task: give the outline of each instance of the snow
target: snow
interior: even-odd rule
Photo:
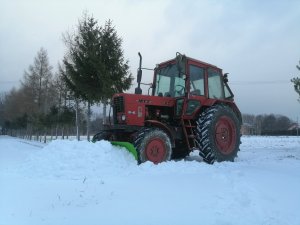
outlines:
[[[56,140],[48,144],[43,144],[5,136],[0,136],[0,225],[37,225],[42,224],[51,225],[55,224],[68,225],[86,224],[90,225],[99,224],[162,225],[203,224],[209,225],[220,224],[228,225],[243,224],[300,225],[300,137],[242,137],[241,151],[235,162],[225,162],[208,165],[203,162],[196,151],[184,160],[167,162],[156,165],[148,162],[138,166],[132,155],[123,149],[116,147],[105,141],[94,143],[83,141]]]

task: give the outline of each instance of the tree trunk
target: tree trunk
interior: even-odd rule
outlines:
[[[44,142],[45,144],[47,140],[46,139],[47,133],[47,129],[45,129],[44,134]]]
[[[33,132],[32,129],[32,125],[30,125],[29,135],[29,139],[31,142],[32,138],[32,134]]]
[[[105,99],[103,102],[103,125],[107,124],[106,123],[107,117],[106,110],[107,112],[107,102]]]
[[[29,127],[27,126],[26,130],[25,139],[27,139],[28,141],[29,137]]]
[[[76,105],[76,137],[78,141],[80,141],[79,126],[79,101],[76,97],[75,101]]]
[[[64,139],[64,126],[62,126],[62,139]]]
[[[70,131],[69,124],[66,129],[67,140],[68,138],[69,140],[69,129]]]
[[[51,137],[50,139],[52,142],[53,138],[53,127],[51,127]]]
[[[87,140],[90,141],[90,123],[91,109],[91,105],[89,101],[88,102],[87,117]]]
[[[55,138],[57,141],[58,135],[58,125],[56,125],[56,131]]]

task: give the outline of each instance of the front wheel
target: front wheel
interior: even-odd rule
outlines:
[[[171,142],[169,137],[165,132],[160,129],[156,128],[144,128],[139,131],[138,132],[134,141],[134,146],[138,154],[138,162],[141,163],[148,161],[150,161],[156,164],[160,163],[164,161],[167,161],[171,159],[172,151]]]
[[[196,139],[200,150],[200,155],[204,161],[211,164],[218,160],[218,162],[225,161],[233,161],[236,156],[239,149],[240,141],[240,130],[241,124],[237,117],[230,107],[223,105],[216,105],[209,108],[201,114],[197,122],[197,130],[196,128],[197,135]]]

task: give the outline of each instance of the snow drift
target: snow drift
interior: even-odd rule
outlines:
[[[58,140],[46,145],[0,136],[0,224],[30,225],[39,224],[128,224],[135,225],[146,224],[150,225],[165,224],[175,225],[184,224],[270,224],[280,225],[285,224],[300,225],[299,209],[300,205],[300,137],[243,137],[239,156],[235,163],[227,162],[208,165],[203,162],[196,152],[184,160],[167,162],[156,165],[148,162],[138,166],[132,155],[125,150],[112,146],[109,142],[103,141],[94,144],[86,141],[66,141]]]

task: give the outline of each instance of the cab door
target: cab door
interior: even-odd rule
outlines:
[[[201,101],[205,98],[206,94],[205,85],[206,81],[205,76],[205,67],[201,65],[191,62],[188,65],[188,79],[186,79],[186,84],[187,92],[183,105],[184,105],[182,113],[183,118],[189,118],[189,117],[193,118],[193,114],[201,107]]]

